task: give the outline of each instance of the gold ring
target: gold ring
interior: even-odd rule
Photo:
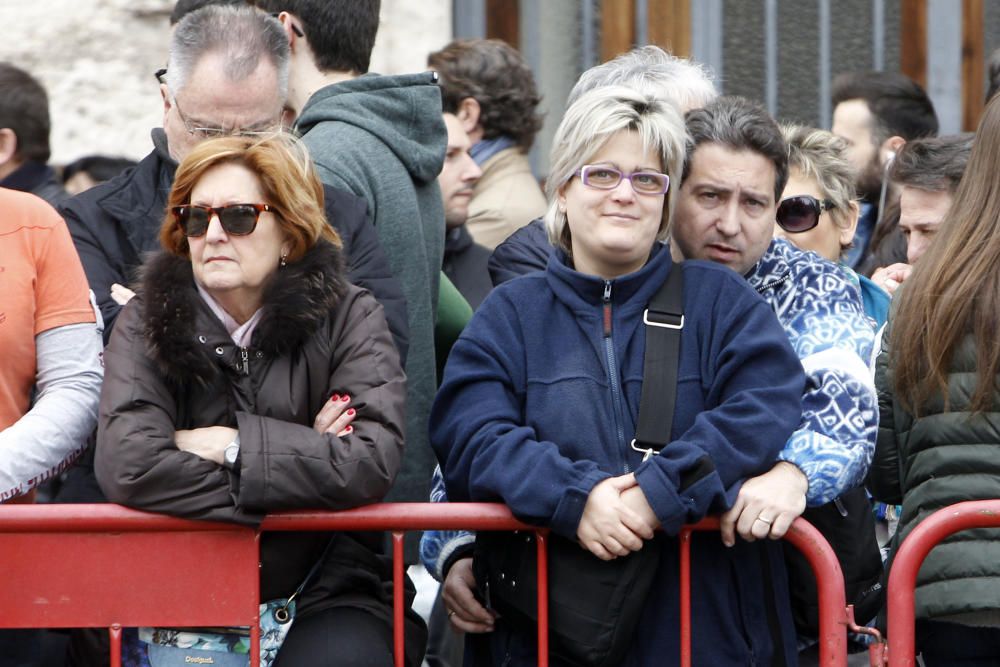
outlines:
[[[451,610],[448,613],[448,617],[449,619],[455,615],[457,611]]]

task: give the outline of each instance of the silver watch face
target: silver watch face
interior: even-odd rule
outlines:
[[[234,464],[238,455],[239,451],[239,444],[235,443],[232,443],[226,447],[224,454],[226,462],[230,464]]]

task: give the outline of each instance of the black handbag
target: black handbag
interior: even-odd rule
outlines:
[[[875,530],[875,521],[871,503],[864,487],[857,487],[843,494],[835,500],[820,506],[806,509],[802,517],[819,530],[835,552],[844,574],[846,602],[854,605],[854,617],[857,623],[864,625],[876,616],[886,596],[882,582],[884,571]],[[819,606],[815,576],[806,558],[797,548],[784,544],[785,558],[790,585],[792,609],[796,630],[799,634],[814,637],[819,635]]]
[[[665,536],[658,534],[638,551],[610,561],[602,561],[572,540],[550,534],[548,548],[550,654],[579,667],[609,667],[620,664],[628,651],[660,560]],[[650,458],[670,441],[677,382],[680,336],[683,325],[683,282],[680,262],[676,263],[644,313],[646,336],[643,382],[636,436],[630,446]],[[486,603],[499,613],[503,620],[521,631],[534,634],[537,621],[537,548],[534,533],[500,533],[481,531],[477,534],[473,566]]]

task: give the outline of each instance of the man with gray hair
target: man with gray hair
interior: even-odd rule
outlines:
[[[176,167],[197,143],[210,138],[234,134],[261,135],[281,130],[283,110],[288,91],[289,47],[279,21],[252,7],[236,5],[212,5],[186,14],[172,32],[167,73],[158,75],[163,106],[163,127],[152,129],[153,151],[134,169],[69,201],[61,208],[106,322],[105,341],[122,306],[132,294],[126,285],[134,278],[144,252],[159,248],[158,232]],[[383,306],[398,349],[405,356],[407,335],[406,310],[401,288],[392,274],[375,233],[365,223],[366,203],[352,194],[326,186],[325,199],[327,215],[342,237],[351,281],[370,289]]]
[[[705,106],[717,96],[712,73],[707,67],[694,61],[674,56],[654,44],[635,48],[607,62],[588,69],[580,77],[567,98],[566,107],[570,106],[583,94],[599,87],[622,85],[646,94],[664,98],[672,102],[681,113]],[[488,264],[494,287],[522,274],[545,269],[551,248],[540,217],[514,233],[494,250]]]

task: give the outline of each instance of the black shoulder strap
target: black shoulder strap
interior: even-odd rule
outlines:
[[[646,332],[644,367],[637,427],[635,437],[631,444],[632,448],[644,453],[644,460],[657,453],[670,441],[677,386],[680,339],[684,324],[683,307],[683,275],[681,262],[675,262],[667,278],[651,300],[643,316]]]

